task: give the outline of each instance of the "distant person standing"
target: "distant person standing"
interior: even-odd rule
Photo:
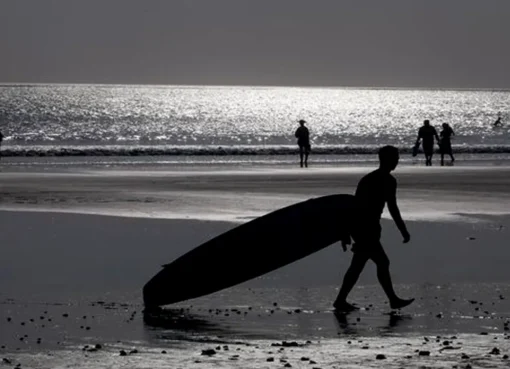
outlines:
[[[432,159],[434,148],[434,137],[439,143],[439,137],[435,128],[430,125],[430,120],[424,120],[424,125],[420,128],[418,133],[417,144],[422,140],[422,144],[426,160],[426,166],[432,166]]]
[[[493,125],[496,127],[500,125],[502,125],[501,118],[499,115],[498,118],[494,123]]]
[[[295,137],[297,138],[297,143],[299,147],[300,159],[300,167],[308,167],[308,158],[311,148],[309,137],[309,130],[305,126],[306,120],[299,120],[300,127],[298,127],[295,133]]]
[[[1,148],[1,144],[3,140],[4,137],[1,131],[0,133],[0,150]],[[0,152],[0,159],[1,157],[1,150]]]
[[[439,144],[441,156],[441,166],[444,166],[444,155],[447,154],[450,156],[452,164],[455,160],[452,151],[451,141],[451,137],[455,135],[455,134],[452,128],[447,123],[443,123],[442,126],[443,130],[440,133],[440,142]]]

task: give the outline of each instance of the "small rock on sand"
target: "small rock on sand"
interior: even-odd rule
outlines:
[[[377,354],[376,357],[377,360],[381,360],[386,359],[386,356],[383,354]]]
[[[202,350],[202,351],[201,355],[210,356],[217,354],[215,353],[217,352],[213,349],[205,349],[207,350]]]

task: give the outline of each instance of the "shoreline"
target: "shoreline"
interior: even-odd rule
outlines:
[[[99,168],[110,169],[114,167],[142,167],[167,169],[172,167],[203,166],[213,165],[222,168],[226,167],[261,168],[281,167],[298,169],[299,157],[297,153],[289,155],[188,155],[129,156],[117,156],[113,155],[101,156],[27,156],[23,157],[9,156],[2,156],[0,162],[0,168],[10,170],[20,170],[24,168],[40,167],[46,170],[53,169]],[[378,159],[376,154],[346,154],[338,155],[334,154],[324,155],[311,153],[309,161],[311,168],[325,168],[367,166],[378,165]],[[493,166],[510,165],[510,154],[501,153],[487,154],[477,154],[455,153],[455,167],[488,165]],[[400,165],[417,167],[424,166],[423,154],[421,153],[416,157],[406,154],[401,154]],[[434,166],[440,166],[440,155],[436,153],[433,159]],[[450,160],[445,161],[447,167],[452,167]]]

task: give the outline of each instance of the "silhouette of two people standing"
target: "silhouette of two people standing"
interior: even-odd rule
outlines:
[[[305,126],[306,120],[299,120],[300,125],[295,132],[295,136],[297,139],[297,143],[299,148],[300,160],[300,167],[302,168],[303,166],[308,167],[308,158],[311,148],[308,128]]]
[[[434,137],[438,143],[440,140],[436,130],[433,126],[431,126],[429,120],[424,120],[424,124],[420,128],[418,132],[418,136],[416,141],[416,145],[419,145],[420,141],[421,141],[426,161],[426,166],[432,166],[432,158],[434,150]]]
[[[350,266],[345,274],[340,291],[333,305],[338,312],[349,312],[359,308],[347,302],[348,295],[356,283],[368,260],[372,260],[377,265],[377,276],[380,283],[389,300],[392,309],[402,308],[412,303],[415,299],[402,299],[397,296],[394,290],[389,269],[389,260],[380,241],[381,233],[380,219],[386,204],[391,215],[402,235],[404,243],[409,243],[410,235],[402,218],[396,200],[397,181],[390,173],[398,166],[399,156],[398,149],[392,146],[384,146],[378,152],[380,164],[379,168],[363,177],[358,184],[355,195],[358,209],[353,215],[354,219],[351,236],[354,241],[352,248],[353,254]],[[351,239],[342,240],[342,246],[345,252]]]

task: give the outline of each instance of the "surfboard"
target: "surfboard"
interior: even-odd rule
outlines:
[[[344,194],[334,194],[311,199],[282,208],[236,227],[200,245],[168,264],[163,265],[163,269],[147,282],[143,288],[144,303],[148,307],[155,307],[179,302],[213,293],[260,276],[312,254],[336,242],[349,235],[350,223],[355,210],[355,196]]]

